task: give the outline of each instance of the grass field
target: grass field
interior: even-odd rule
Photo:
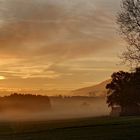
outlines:
[[[0,140],[140,140],[140,117],[130,117],[116,118],[102,117],[100,118],[92,118],[74,119],[54,121],[42,121],[14,122],[1,122],[0,125]]]

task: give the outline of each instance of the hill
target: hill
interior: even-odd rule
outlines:
[[[72,94],[75,96],[90,96],[101,97],[105,97],[106,95],[106,91],[107,93],[106,87],[105,89],[106,85],[112,80],[108,79],[110,80],[103,81],[103,82],[93,86],[83,88],[72,91]]]

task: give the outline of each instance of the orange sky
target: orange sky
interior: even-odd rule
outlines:
[[[120,0],[27,0],[1,0],[0,3],[0,65],[0,88],[30,88],[53,89],[74,89],[98,83],[109,78],[113,71],[123,70],[125,67],[121,65],[117,65],[120,61],[118,56],[124,48],[124,43],[120,38],[117,31],[117,26],[115,23],[115,16],[119,10],[120,4]]]

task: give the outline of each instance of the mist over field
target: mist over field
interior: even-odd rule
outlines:
[[[32,121],[47,120],[57,120],[74,118],[93,117],[101,116],[105,116],[109,114],[109,110],[107,106],[105,98],[86,97],[64,97],[66,98],[58,97],[50,97],[51,107],[50,109],[42,110],[35,110],[37,111],[31,110],[22,109],[20,110],[19,111],[18,106],[13,108],[12,109],[9,105],[9,109],[8,107],[4,110],[1,111],[0,120],[1,121],[28,121],[34,120]],[[33,107],[35,108],[40,104],[33,104]],[[25,104],[26,106],[26,103]]]
[[[57,91],[53,90],[49,92],[45,90],[35,90],[31,92],[32,91],[23,91],[24,94],[13,94],[7,93],[10,95],[6,95],[2,94],[5,96],[0,97],[0,114],[1,112],[0,119],[3,120],[13,121],[22,120],[53,120],[68,119],[75,118],[92,117],[105,116],[109,115],[110,109],[107,105],[106,100],[106,94],[107,92],[105,88],[106,84],[111,80],[107,80],[96,85],[78,89],[71,91],[65,91],[59,90]],[[36,92],[43,93],[39,95],[37,95],[33,94]],[[46,92],[49,95],[50,92],[50,96],[45,96]]]
[[[90,97],[84,98],[85,97],[81,98],[77,98],[73,97],[72,99],[62,99],[62,100],[60,99],[56,100],[58,99],[53,99],[52,102],[52,106],[53,108],[52,115],[53,113],[59,116],[56,117],[60,118],[64,118],[79,117],[95,116],[99,116],[108,115],[108,113],[109,111],[104,98],[94,98]]]

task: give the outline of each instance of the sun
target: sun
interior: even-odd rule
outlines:
[[[2,80],[6,79],[5,76],[0,76],[0,80]]]

